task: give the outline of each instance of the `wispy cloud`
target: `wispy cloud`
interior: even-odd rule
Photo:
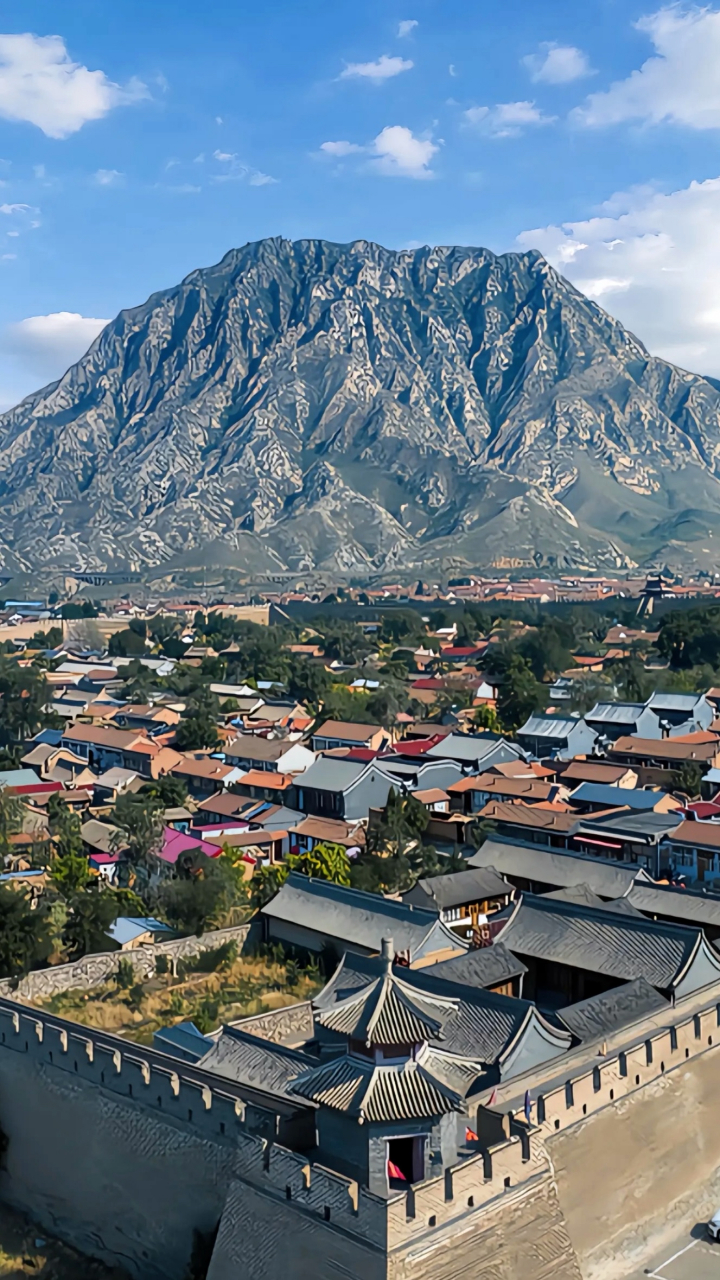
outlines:
[[[255,187],[278,184],[278,179],[240,161],[236,154],[215,150],[213,157],[223,168],[221,172],[217,172],[212,175],[211,182],[220,183],[231,181],[243,181]]]
[[[419,23],[418,20],[403,20],[399,22],[397,33],[398,38],[404,38],[410,35],[414,29],[418,27]]]
[[[51,138],[62,139],[79,130],[88,121],[100,119],[115,107],[139,101],[150,96],[147,87],[135,78],[123,87],[111,81],[102,70],[91,71],[87,67],[72,60],[61,37],[57,35],[42,37],[26,33],[0,35],[0,116],[8,120],[33,124]]]
[[[98,169],[93,176],[93,182],[97,185],[103,187],[115,187],[123,185],[125,180],[125,175],[121,172],[114,169]]]
[[[493,107],[479,106],[467,109],[464,113],[464,119],[468,125],[493,137],[502,138],[519,136],[526,128],[550,125],[558,117],[545,115],[532,101],[518,101],[509,103],[498,104]]]
[[[553,84],[565,84],[594,74],[586,54],[576,46],[565,46],[552,42],[542,43],[538,52],[525,56],[522,60],[523,65],[528,69],[534,82]]]
[[[349,63],[341,73],[339,79],[366,79],[379,84],[413,68],[414,63],[399,56],[389,56],[384,54],[375,61],[360,63]]]

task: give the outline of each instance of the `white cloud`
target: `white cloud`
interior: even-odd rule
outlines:
[[[457,77],[458,74],[454,64],[449,64],[448,71],[449,75],[454,78]]]
[[[93,180],[96,185],[107,187],[112,186],[118,186],[123,184],[125,175],[119,171],[112,169],[98,169],[93,176]]]
[[[241,162],[236,154],[215,150],[213,157],[218,163],[224,166],[223,171],[212,175],[211,181],[217,183],[232,181],[247,181],[250,186],[261,186],[278,184],[279,180],[275,178]]]
[[[429,166],[433,156],[440,149],[432,141],[415,137],[410,129],[403,125],[386,126],[375,139],[371,149],[376,158],[371,162],[375,170],[388,176],[401,176],[419,179],[427,179],[433,176]]]
[[[0,355],[13,358],[15,374],[20,376],[29,391],[34,386],[40,386],[59,377],[83,355],[99,332],[104,328],[108,320],[82,316],[78,313],[59,312],[46,315],[33,316],[7,326],[0,336]]]
[[[720,239],[716,231],[720,222],[720,176],[665,195],[645,188],[613,196],[595,218],[524,232],[517,240],[522,249],[538,248],[576,287],[605,306],[645,343],[651,352],[698,372],[720,377]]]
[[[368,79],[376,83],[381,83],[413,68],[414,63],[399,56],[382,55],[379,59],[373,62],[347,64],[339,78],[344,79],[355,78]]]
[[[656,52],[625,80],[617,81],[606,91],[590,95],[585,104],[574,113],[576,119],[587,125],[607,125],[633,120],[654,124],[669,122],[699,129],[720,128],[720,12],[704,7],[686,9],[678,5],[671,5],[641,19],[635,26],[649,36]]]
[[[417,20],[404,20],[399,22],[397,33],[398,38],[404,38],[411,34],[411,32],[420,25]]]
[[[360,145],[352,143],[346,140],[340,140],[336,141],[326,141],[321,144],[320,150],[332,156],[340,158],[355,153],[365,152],[366,148]]]
[[[520,135],[526,127],[545,126],[555,121],[556,117],[544,115],[532,100],[498,104],[491,108],[484,106],[469,108],[463,113],[467,124],[495,137],[512,137]]]
[[[21,203],[16,203],[12,204],[8,203],[3,203],[0,207],[0,214],[7,216],[10,216],[21,213],[28,213],[33,211],[32,207],[29,205]]]
[[[439,149],[439,145],[428,139],[417,138],[406,126],[395,125],[385,127],[374,140],[366,145],[355,144],[346,140],[330,141],[321,144],[320,151],[335,158],[341,158],[354,154],[362,154],[371,157],[365,169],[388,176],[427,179],[435,176],[429,166],[432,159]]]
[[[586,54],[575,46],[563,46],[553,42],[542,43],[539,52],[523,57],[522,62],[530,72],[533,81],[554,84],[565,84],[587,76],[593,73]]]
[[[146,86],[134,79],[124,88],[110,81],[103,71],[93,71],[72,60],[61,37],[56,35],[44,37],[26,34],[0,35],[0,116],[12,121],[32,123],[51,138],[62,139],[79,130],[86,122],[102,118],[114,107],[149,97]]]

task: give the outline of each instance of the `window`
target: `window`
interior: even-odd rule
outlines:
[[[566,1108],[569,1109],[573,1107],[574,1103],[574,1090],[572,1081],[567,1081],[565,1085],[565,1094]]]

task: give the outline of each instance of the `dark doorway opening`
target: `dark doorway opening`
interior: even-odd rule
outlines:
[[[400,1188],[406,1185],[422,1181],[424,1177],[424,1158],[425,1136],[418,1136],[389,1139],[387,1145],[387,1165],[388,1179],[391,1189]]]

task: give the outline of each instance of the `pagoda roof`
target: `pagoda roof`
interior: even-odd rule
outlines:
[[[393,1046],[418,1044],[431,1039],[443,1039],[443,1024],[458,1011],[459,1001],[451,997],[422,992],[404,981],[393,971],[393,948],[391,939],[383,939],[383,956],[376,961],[377,973],[363,986],[326,1008],[315,1008],[315,1019],[320,1025],[350,1039],[363,1041],[366,1045]]]

